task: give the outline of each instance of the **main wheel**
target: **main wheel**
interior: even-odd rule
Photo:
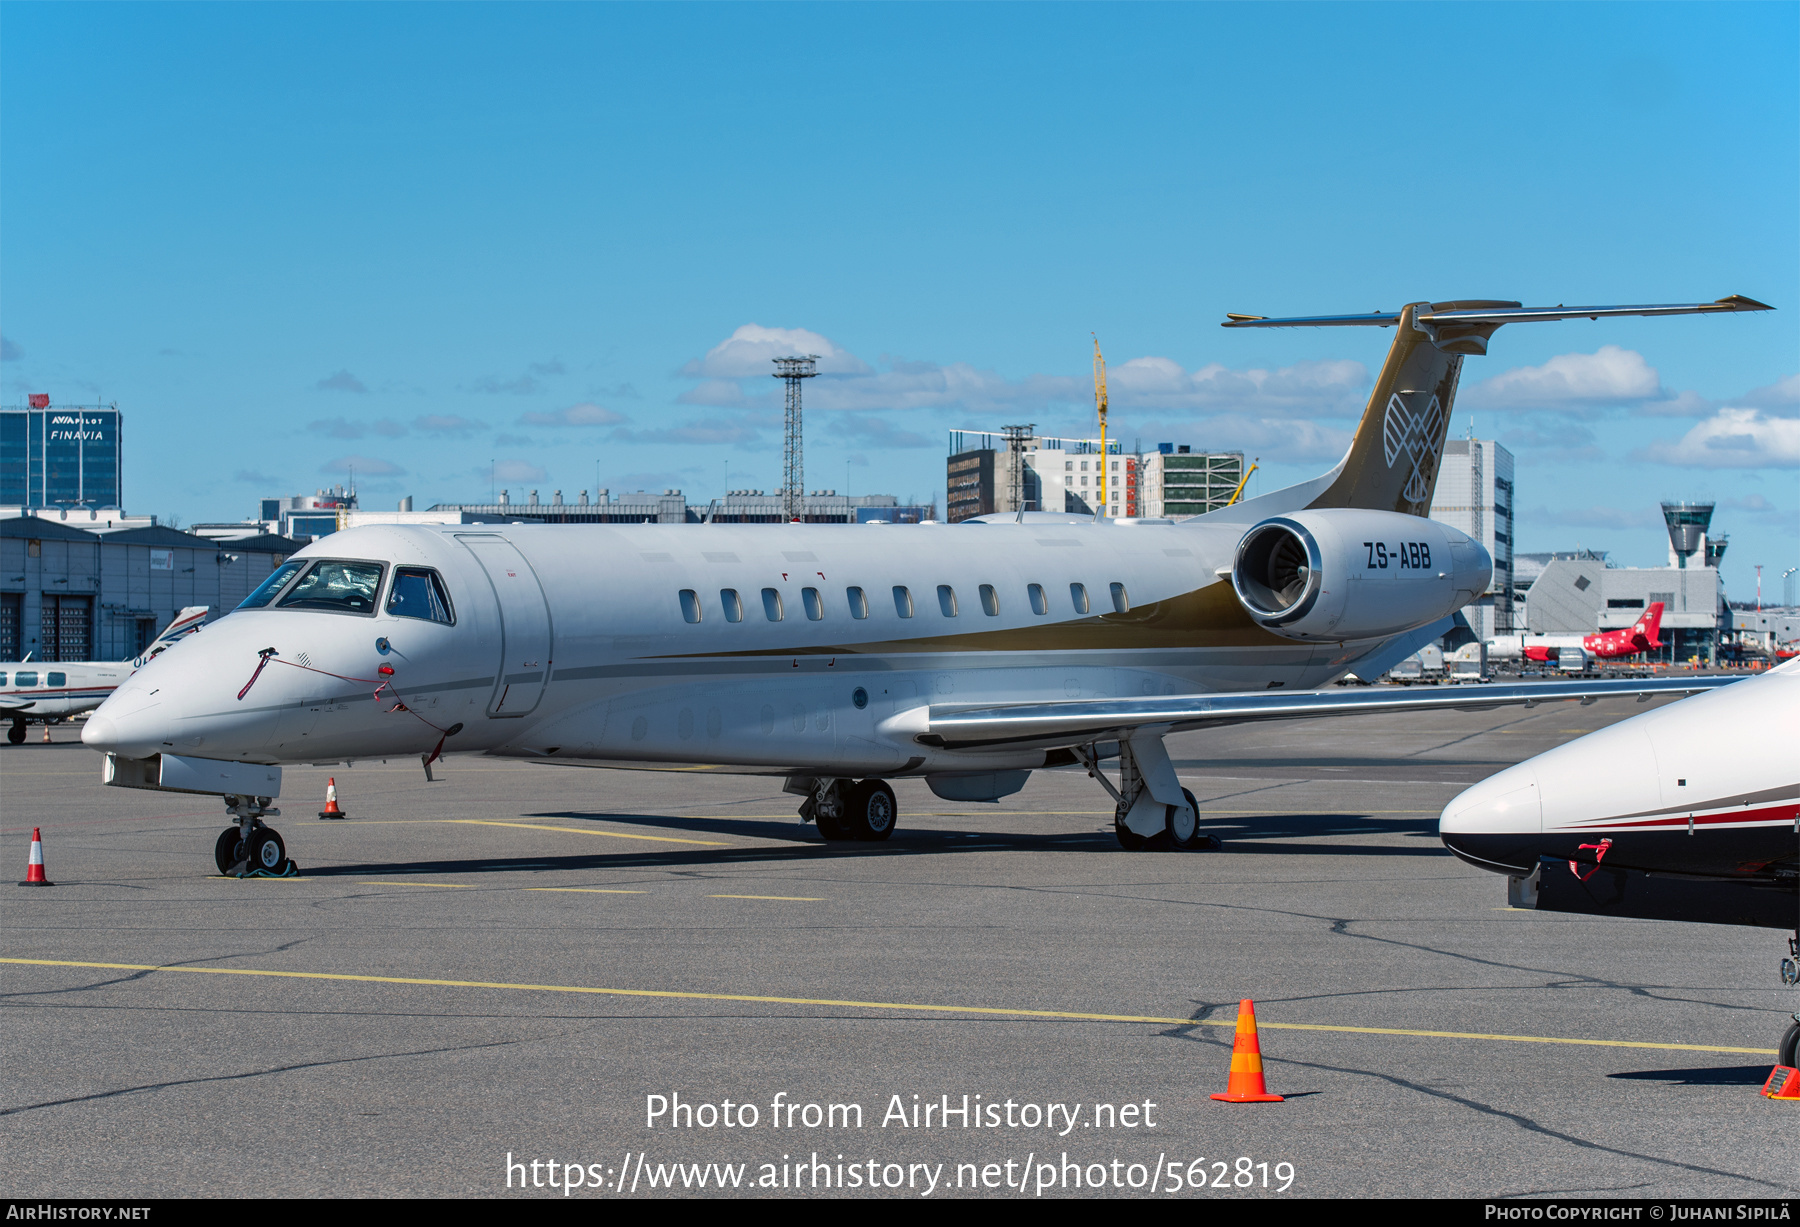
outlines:
[[[1201,849],[1216,848],[1220,846],[1218,839],[1201,831],[1198,816],[1198,803],[1193,793],[1184,787],[1183,794],[1193,816],[1191,820],[1177,816],[1171,816],[1168,832],[1172,846],[1183,849]]]
[[[278,833],[271,828],[263,827],[253,832],[249,846],[248,867],[253,870],[261,869],[271,873],[279,873],[286,862],[285,847]]]
[[[229,873],[232,867],[239,860],[238,851],[240,843],[240,833],[238,828],[234,826],[225,829],[220,835],[215,846],[215,862],[221,874]]]
[[[897,819],[897,805],[893,791],[882,779],[869,779],[858,782],[850,791],[845,805],[844,824],[852,838],[863,841],[884,841],[893,833]]]
[[[1788,1028],[1778,1047],[1778,1064],[1793,1067],[1800,1067],[1800,1022],[1796,1022]]]
[[[7,737],[9,742],[15,746],[23,743],[27,734],[26,722],[22,721],[14,721],[8,731]]]

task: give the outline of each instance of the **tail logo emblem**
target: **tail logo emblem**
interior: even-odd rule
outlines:
[[[1438,397],[1433,395],[1427,408],[1416,415],[1398,393],[1393,393],[1387,405],[1384,418],[1384,451],[1387,464],[1391,470],[1403,455],[1411,462],[1411,473],[1403,491],[1403,498],[1409,503],[1417,505],[1426,502],[1430,491],[1430,475],[1435,472],[1442,446],[1444,416]]]

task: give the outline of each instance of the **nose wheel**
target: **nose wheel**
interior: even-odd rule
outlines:
[[[287,857],[284,843],[278,832],[263,823],[257,813],[278,813],[262,807],[264,799],[258,798],[231,808],[239,823],[222,831],[215,843],[215,863],[222,875],[241,878],[252,876],[282,877],[295,876],[298,867]]]

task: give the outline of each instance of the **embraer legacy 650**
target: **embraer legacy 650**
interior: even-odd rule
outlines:
[[[1701,304],[1531,309],[1509,302],[1414,303],[1392,313],[1283,319],[1231,316],[1225,327],[1373,325],[1397,330],[1349,452],[1328,474],[1182,523],[1023,515],[948,526],[523,526],[365,527],[337,533],[295,554],[235,611],[137,673],[89,719],[83,740],[106,753],[109,783],[222,795],[233,818],[214,853],[224,872],[284,871],[282,840],[262,822],[279,791],[280,765],[419,755],[427,768],[444,751],[621,766],[707,765],[720,771],[781,776],[825,839],[886,839],[898,817],[889,778],[920,775],[946,799],[992,800],[1019,790],[1032,768],[1083,764],[1116,801],[1116,831],[1124,847],[1211,845],[1162,745],[1168,732],[1265,719],[1701,690],[1713,680],[1578,682],[1452,690],[1428,696],[1316,689],[1351,671],[1373,677],[1447,630],[1456,611],[1489,589],[1492,561],[1479,543],[1427,517],[1463,357],[1482,354],[1499,326],[1522,321],[1768,310],[1737,296]],[[1100,770],[1117,756],[1117,783]]]

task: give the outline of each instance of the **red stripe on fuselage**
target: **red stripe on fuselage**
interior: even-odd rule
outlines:
[[[1785,802],[1773,806],[1702,813],[1697,810],[1690,814],[1665,815],[1654,817],[1634,817],[1612,818],[1554,828],[1558,832],[1636,829],[1650,830],[1669,827],[1685,827],[1691,822],[1696,827],[1739,827],[1786,824],[1800,819],[1800,803]]]

